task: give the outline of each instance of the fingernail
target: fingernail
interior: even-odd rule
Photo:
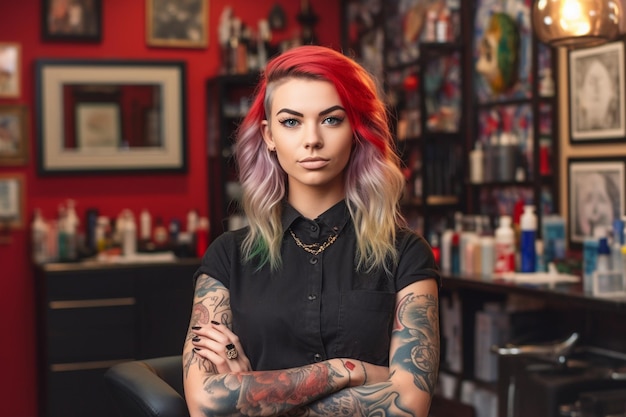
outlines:
[[[192,329],[195,330],[200,330],[201,328],[201,326],[192,326]]]
[[[194,347],[193,350],[196,351],[196,352],[202,350],[200,348],[196,347]]]
[[[199,342],[200,340],[200,338],[199,337],[196,337],[192,338],[192,341],[195,342]]]
[[[219,325],[221,323],[212,320],[211,323],[215,325]]]

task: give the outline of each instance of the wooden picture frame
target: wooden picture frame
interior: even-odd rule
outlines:
[[[570,143],[594,143],[619,140],[624,140],[626,135],[625,77],[624,60],[624,41],[617,41],[594,47],[569,51],[569,106],[570,128]]]
[[[0,166],[9,165],[23,165],[27,162],[29,145],[28,123],[28,114],[27,107],[23,105],[8,105],[0,104]]]
[[[100,42],[102,37],[102,5],[101,0],[75,0],[71,1],[61,0],[41,0],[41,33],[43,41],[64,41],[87,42]]]
[[[24,227],[25,223],[25,182],[24,175],[16,173],[0,173],[0,228],[18,229]]]
[[[580,247],[585,238],[593,237],[599,227],[607,233],[612,229],[614,219],[624,216],[626,193],[625,189],[626,173],[626,159],[608,158],[568,158],[568,194],[569,198],[568,207],[568,230],[570,247]]]
[[[145,171],[184,172],[187,168],[186,141],[186,77],[186,64],[181,61],[159,61],[139,60],[129,61],[107,60],[65,60],[43,59],[36,62],[38,170],[41,175],[76,173],[95,173]],[[106,131],[113,136],[120,132],[117,138],[105,141],[92,137],[92,141],[84,142],[88,129],[80,109],[92,110],[90,114],[98,113],[107,119]],[[153,114],[149,119],[144,116],[148,113]]]
[[[21,86],[21,45],[13,42],[0,42],[0,98],[17,98],[20,96]]]
[[[166,47],[197,48],[206,48],[208,44],[208,0],[190,0],[183,2],[173,2],[169,0],[146,0],[146,41],[149,46]]]

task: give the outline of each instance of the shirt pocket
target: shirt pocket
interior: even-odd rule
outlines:
[[[340,343],[336,348],[335,356],[357,359],[385,366],[388,362],[392,326],[395,307],[396,293],[357,290],[341,294],[338,322],[339,336]]]

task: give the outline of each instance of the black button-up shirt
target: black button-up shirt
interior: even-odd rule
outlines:
[[[358,272],[355,268],[356,235],[345,202],[341,201],[314,220],[303,217],[289,204],[284,205],[282,223],[285,231],[281,249],[283,266],[279,271],[271,271],[268,264],[259,269],[257,264],[243,262],[240,248],[247,229],[225,232],[210,245],[195,276],[206,274],[220,281],[229,289],[233,320],[233,330],[238,336],[254,370],[285,369],[336,357],[351,358],[387,366],[397,292],[413,282],[430,278],[440,279],[430,246],[423,238],[408,230],[399,230],[396,244],[400,257],[391,277],[381,270],[373,273]],[[325,243],[332,234],[339,234],[338,238],[320,254],[314,255],[299,247],[290,233],[289,227],[303,244]]]

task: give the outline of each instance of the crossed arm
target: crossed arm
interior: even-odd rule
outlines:
[[[232,317],[228,290],[216,280],[204,275],[198,278],[191,321],[183,352],[184,382],[187,403],[192,417],[209,416],[371,416],[426,417],[437,378],[439,362],[439,330],[437,285],[434,279],[417,282],[408,286],[397,294],[395,319],[390,350],[389,370],[350,358],[338,358],[296,368],[272,371],[252,371],[237,338],[230,330]],[[233,342],[241,354],[235,361],[226,359],[222,352],[227,342]],[[202,350],[196,347],[200,334],[210,339]]]

